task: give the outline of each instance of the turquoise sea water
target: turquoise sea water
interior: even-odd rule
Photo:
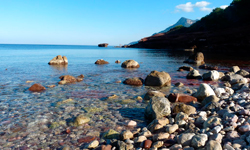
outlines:
[[[184,65],[183,61],[188,58],[191,52],[178,52],[167,50],[116,48],[111,47],[105,48],[100,48],[96,46],[81,46],[59,45],[6,45],[2,44],[0,47],[0,130],[6,139],[14,137],[22,138],[11,144],[15,145],[21,141],[29,142],[32,139],[27,139],[27,134],[36,133],[42,134],[39,125],[43,124],[48,127],[54,122],[58,122],[67,120],[76,116],[80,113],[85,113],[89,116],[88,108],[100,108],[102,111],[92,114],[91,120],[94,120],[89,124],[95,128],[100,128],[104,126],[113,127],[120,125],[127,119],[138,120],[139,124],[143,125],[144,121],[143,114],[146,103],[136,99],[137,95],[143,97],[148,90],[159,90],[167,94],[176,90],[183,92],[188,88],[197,88],[202,81],[198,80],[188,80],[185,78],[188,72],[176,72],[178,68]],[[116,81],[123,81],[127,78],[134,77],[142,77],[144,80],[148,74],[154,70],[168,72],[172,79],[172,87],[154,87],[142,86],[138,87],[125,85]],[[249,71],[249,61],[247,56],[225,55],[207,53],[204,58],[208,65],[219,65],[219,71],[225,72],[233,65],[237,65]],[[82,82],[68,85],[58,85],[60,75],[68,75],[77,76],[81,74],[85,76]],[[136,69],[129,69],[121,68],[121,64],[115,64],[116,60],[124,61],[129,59],[133,59],[140,63],[140,68]],[[67,66],[54,66],[48,65],[48,62],[57,55],[67,56],[69,63]],[[43,93],[32,93],[27,90],[33,83],[39,83],[46,87],[48,85],[57,85],[53,88],[47,88]],[[56,103],[71,98],[76,103],[58,107],[57,108]],[[94,62],[98,59],[104,59],[110,63],[106,65],[95,65]],[[173,84],[178,82],[183,82],[186,86],[180,89],[175,88]],[[105,101],[107,97],[116,94],[119,98],[114,101]],[[44,132],[45,136],[51,131],[49,129]],[[105,119],[97,119],[101,114]],[[200,70],[201,75],[207,70]],[[0,140],[0,145],[7,143]],[[35,81],[31,83],[26,83],[26,81]],[[41,124],[40,120],[45,120]],[[70,125],[62,126],[66,128]],[[196,65],[192,67],[198,68]],[[17,128],[19,130],[12,130]]]

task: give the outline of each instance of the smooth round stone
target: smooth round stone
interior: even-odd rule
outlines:
[[[235,150],[233,147],[228,144],[224,144],[223,149],[230,150]]]
[[[232,139],[235,139],[240,137],[240,134],[236,131],[229,131],[228,133],[227,131],[226,138]]]
[[[238,130],[240,131],[238,132],[246,132],[250,131],[250,125],[242,125],[244,126],[240,126]]]
[[[137,122],[132,120],[128,122],[128,126],[132,126],[133,127],[137,125]]]
[[[78,115],[75,120],[74,124],[78,126],[82,125],[89,122],[90,120],[90,118],[86,116],[82,115]]]
[[[169,126],[166,128],[166,132],[170,133],[170,134],[174,133],[178,128],[179,130],[179,126],[177,124],[173,124],[175,125]]]
[[[169,136],[169,133],[158,133],[160,134],[155,134],[153,137],[153,141],[165,140],[169,138],[170,134]]]
[[[102,145],[101,148],[101,150],[111,150],[112,146],[110,145]]]
[[[158,142],[153,143],[152,147],[155,148],[159,148],[163,146],[164,144],[164,142],[162,141],[156,141]]]
[[[88,146],[88,148],[94,148],[98,147],[99,143],[99,141],[97,140],[95,140],[91,142]]]
[[[126,138],[125,143],[130,144],[134,144],[134,141],[132,140],[127,139]]]
[[[222,141],[223,136],[219,133],[215,134],[209,136],[209,140],[213,140],[218,142],[221,143]]]
[[[195,148],[199,148],[200,147],[205,146],[206,142],[208,139],[208,138],[207,134],[201,134],[193,136],[192,140],[191,141],[191,146]]]
[[[221,119],[217,117],[212,116],[208,118],[203,124],[203,128],[210,128],[214,126],[221,125]]]
[[[146,136],[138,136],[140,137],[136,137],[134,140],[135,143],[139,143],[144,141],[147,140]]]
[[[219,142],[212,140],[211,140],[206,144],[205,149],[206,150],[222,150],[221,144]]]
[[[211,95],[215,95],[215,94],[213,90],[208,84],[204,83],[203,83],[201,84],[200,85],[198,91],[194,94],[194,98],[195,97],[200,101],[202,101],[207,97]]]
[[[133,133],[131,131],[127,130],[125,132],[124,130],[121,134],[121,138],[124,140],[133,138]]]
[[[177,139],[178,143],[182,145],[183,146],[189,146],[191,144],[191,140],[195,134],[196,133],[183,133],[181,134],[177,137]]]
[[[151,147],[152,143],[152,141],[150,140],[145,140],[144,143],[144,147],[145,149],[149,149]]]
[[[177,87],[183,87],[185,85],[181,82],[178,82],[174,85]]]

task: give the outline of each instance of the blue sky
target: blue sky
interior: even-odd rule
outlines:
[[[191,19],[198,19],[210,13],[215,7],[225,7],[230,4],[233,0],[209,0],[205,1],[199,0],[154,0],[97,0],[0,0],[0,15],[1,21],[0,28],[0,43],[5,44],[37,44],[92,45],[96,45],[100,43],[106,42],[112,45],[126,44],[151,35],[156,32],[158,32],[177,22],[179,18],[184,17]]]

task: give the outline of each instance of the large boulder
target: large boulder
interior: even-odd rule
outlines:
[[[36,83],[32,85],[29,89],[29,91],[34,92],[40,92],[45,90],[46,88],[40,84]]]
[[[200,102],[202,101],[207,97],[211,95],[215,95],[214,91],[213,90],[208,84],[204,83],[200,84],[198,91],[192,96],[196,97]]]
[[[123,62],[121,66],[121,67],[126,68],[139,68],[140,67],[139,63],[134,60],[127,60]]]
[[[218,71],[214,70],[213,71],[209,71],[209,72],[203,74],[202,76],[203,80],[215,81],[219,79],[220,79],[220,73]]]
[[[109,64],[110,63],[102,59],[98,59],[95,63],[96,64],[101,65],[105,64]]]
[[[73,83],[77,81],[78,80],[74,77],[69,75],[64,75],[66,76],[62,76],[58,77],[62,80],[57,84],[62,84]]]
[[[189,79],[202,79],[202,77],[199,72],[200,71],[193,69],[195,70],[191,70],[187,75],[186,78]]]
[[[99,46],[97,47],[107,47],[108,45],[108,43],[102,43],[97,45]]]
[[[59,55],[55,57],[47,64],[52,65],[64,65],[68,64],[68,61],[66,56],[63,56],[63,57],[60,55]]]
[[[135,78],[130,78],[126,79],[123,83],[129,85],[139,86],[143,85],[143,79],[142,78],[134,77]]]
[[[192,55],[186,60],[185,59],[184,63],[188,63],[193,64],[201,65],[205,64],[204,60],[204,56],[202,52],[197,52],[199,53],[196,53]]]
[[[171,113],[170,103],[168,99],[163,97],[153,97],[150,101],[145,110],[145,118],[149,120],[150,121],[167,116],[169,116]]]
[[[145,80],[145,85],[150,86],[170,86],[171,84],[171,78],[169,74],[163,71],[161,72],[156,71],[152,71],[149,75],[148,74]]]

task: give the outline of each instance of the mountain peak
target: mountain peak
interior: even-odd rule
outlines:
[[[190,26],[197,21],[199,20],[193,20],[183,17],[182,17],[177,21],[178,22],[173,25],[167,28],[166,29],[152,35],[154,35],[160,33],[165,33],[169,31],[171,29],[177,26],[181,25],[185,27],[189,27]]]

